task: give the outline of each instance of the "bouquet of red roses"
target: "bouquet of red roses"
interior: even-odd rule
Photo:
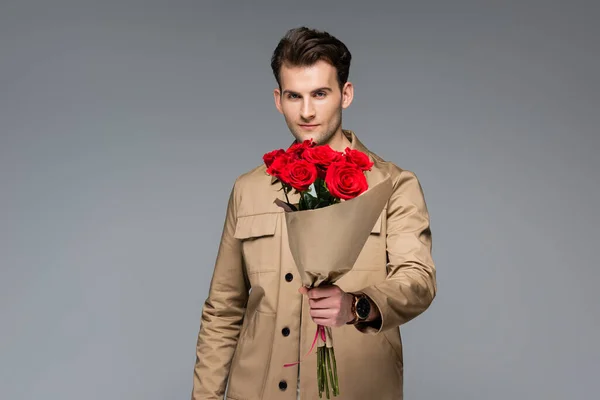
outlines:
[[[290,249],[304,285],[308,288],[332,284],[349,272],[355,263],[373,227],[391,194],[392,186],[389,175],[370,188],[365,172],[371,170],[373,164],[368,155],[358,150],[346,148],[344,152],[335,151],[329,145],[316,145],[310,139],[299,143],[295,143],[286,150],[278,149],[264,154],[263,160],[267,168],[266,172],[280,181],[286,199],[275,199],[276,203],[286,211],[285,215]],[[319,397],[324,391],[328,399],[330,386],[334,396],[340,395],[331,328],[318,325],[310,354],[317,343],[317,372]],[[298,199],[297,203],[290,201],[290,194]],[[298,362],[284,365],[297,365]]]
[[[347,148],[344,153],[336,151],[327,145],[317,146],[310,139],[300,143],[295,143],[286,152],[282,149],[274,150],[264,155],[263,158],[266,165],[268,174],[275,177],[281,181],[287,200],[287,206],[294,211],[314,209],[320,208],[353,198],[367,190],[368,186],[364,171],[370,170],[373,164],[365,153]],[[294,189],[301,195],[298,207],[290,203],[286,195]]]

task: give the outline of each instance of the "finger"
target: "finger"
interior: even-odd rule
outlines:
[[[310,314],[313,319],[316,318],[323,318],[328,319],[333,318],[337,314],[335,310],[327,309],[310,309]]]
[[[312,321],[319,325],[328,327],[332,327],[336,325],[335,324],[333,320],[329,318],[317,318]]]
[[[309,299],[318,299],[323,297],[322,292],[319,288],[313,288],[308,291],[307,295]]]
[[[332,285],[333,286],[328,286],[318,287],[311,289],[308,293],[308,297],[313,299],[317,299],[329,297],[337,293],[337,287]]]
[[[336,300],[336,298],[330,297],[324,297],[326,298],[314,299],[309,299],[309,304],[311,309],[339,309],[339,301]]]

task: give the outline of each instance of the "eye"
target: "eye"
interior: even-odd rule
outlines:
[[[288,99],[297,99],[299,96],[297,94],[291,93],[287,95]]]
[[[316,97],[322,98],[326,96],[326,93],[322,91],[321,91],[319,92],[317,92],[316,95],[315,93]]]

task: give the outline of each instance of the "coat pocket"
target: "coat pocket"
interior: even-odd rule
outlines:
[[[279,270],[280,236],[277,232],[279,216],[279,213],[264,213],[262,214],[239,216],[237,219],[234,237],[242,241],[242,250],[245,266],[249,275],[260,272],[273,272]]]
[[[261,399],[273,346],[271,342],[272,334],[275,324],[275,315],[270,313],[264,313],[257,310],[253,315],[244,333],[240,338],[233,358],[230,370],[230,378],[228,384],[228,394],[233,399],[240,399],[257,400]]]

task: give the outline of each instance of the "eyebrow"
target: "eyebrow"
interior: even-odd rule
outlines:
[[[321,91],[332,92],[332,89],[329,87],[321,87],[311,91],[311,93],[313,93]],[[294,91],[288,90],[287,89],[283,91],[283,94],[300,94]]]

